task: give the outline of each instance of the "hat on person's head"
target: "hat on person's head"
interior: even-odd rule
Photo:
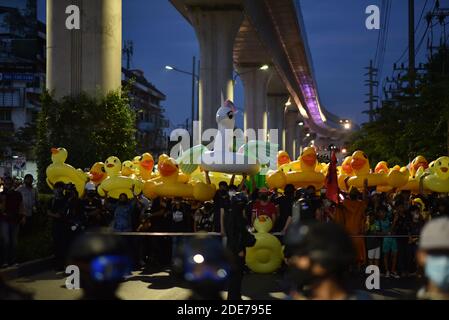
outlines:
[[[421,233],[419,245],[419,248],[423,250],[449,250],[449,217],[440,217],[432,220],[425,225]]]
[[[88,191],[96,191],[96,187],[94,183],[92,182],[87,182],[85,186],[85,190]]]

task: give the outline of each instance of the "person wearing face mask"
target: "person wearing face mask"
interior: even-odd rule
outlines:
[[[449,300],[449,217],[442,217],[429,221],[424,227],[420,235],[419,248],[417,254],[417,260],[419,265],[424,268],[424,274],[427,280],[427,284],[417,292],[417,298],[424,300]]]
[[[289,294],[291,298],[301,300],[305,299],[316,300],[369,300],[370,296],[362,293],[352,292],[346,287],[348,272],[351,264],[355,258],[355,251],[351,240],[349,236],[341,226],[333,223],[315,223],[303,224],[296,223],[291,225],[287,231],[285,238],[286,247],[285,252],[289,267],[289,271],[286,278],[289,284]]]
[[[276,207],[273,203],[269,201],[269,193],[267,189],[263,188],[259,190],[259,197],[257,201],[253,204],[252,209],[252,220],[251,218],[252,224],[256,218],[262,215],[265,215],[271,218],[273,225],[275,225],[277,216],[276,215]]]
[[[87,219],[87,228],[95,228],[103,226],[105,224],[105,220],[102,211],[102,204],[101,200],[97,194],[95,185],[91,182],[88,182],[85,187],[86,192],[84,197],[81,203],[84,213]]]

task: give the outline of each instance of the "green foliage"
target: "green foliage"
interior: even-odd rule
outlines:
[[[42,110],[39,115],[37,123],[37,131],[38,137],[36,154],[37,158],[39,186],[41,191],[46,190],[45,179],[45,169],[51,162],[50,148],[55,147],[65,147],[68,151],[68,157],[67,162],[77,168],[88,168],[97,161],[103,161],[109,156],[114,155],[123,160],[132,158],[136,149],[135,128],[135,114],[131,107],[126,93],[110,92],[106,97],[99,99],[91,97],[84,93],[77,96],[67,96],[58,101],[47,92],[42,95]]]
[[[423,155],[430,161],[448,153],[449,98],[449,52],[444,48],[430,59],[426,66],[426,72],[423,79],[417,84],[416,95],[414,101],[403,91],[401,95],[393,100],[384,101],[381,107],[375,110],[375,121],[363,124],[361,129],[352,136],[351,143],[351,152],[358,149],[363,150],[369,156],[372,167],[379,161],[386,160],[391,166],[396,164],[405,165],[418,155]]]

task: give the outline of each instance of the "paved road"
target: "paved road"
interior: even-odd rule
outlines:
[[[189,291],[169,276],[168,272],[164,271],[155,273],[146,273],[138,271],[134,273],[121,284],[118,294],[122,299],[141,300],[175,300],[184,299],[188,296]],[[38,300],[68,300],[80,298],[82,290],[68,290],[65,286],[65,274],[61,273],[55,274],[52,270],[39,274],[14,280],[12,284],[27,291],[34,293],[34,298]],[[285,297],[282,289],[280,276],[272,274],[267,275],[253,274],[248,274],[244,276],[243,289],[243,293],[244,299],[257,299],[261,300],[280,299]],[[381,289],[370,292],[375,299],[396,299],[405,298],[416,290],[420,285],[418,281],[414,279],[388,279],[382,278],[380,283]],[[358,289],[364,288],[364,278],[357,276],[351,277],[351,287]],[[227,294],[223,292],[223,298]]]

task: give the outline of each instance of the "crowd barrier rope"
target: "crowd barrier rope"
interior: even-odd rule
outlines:
[[[218,232],[112,232],[113,235],[122,236],[170,236],[174,237],[179,236],[223,236]],[[407,238],[411,237],[414,238],[419,237],[419,235],[350,235],[350,237],[355,238]],[[283,236],[286,234],[279,232],[275,232],[271,235],[278,236]],[[89,232],[92,233],[94,232]]]

